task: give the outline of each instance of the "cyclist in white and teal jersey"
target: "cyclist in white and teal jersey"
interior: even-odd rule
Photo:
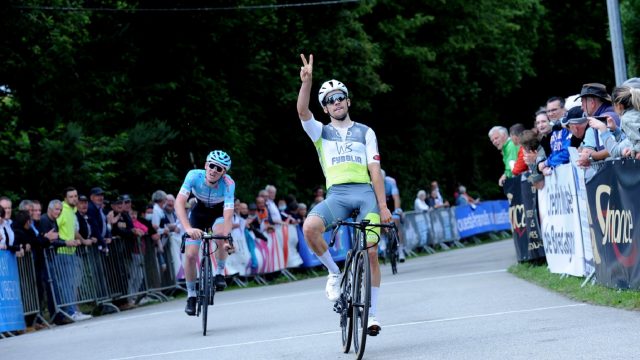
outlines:
[[[215,235],[223,235],[230,234],[232,227],[232,219],[234,211],[234,200],[235,184],[233,180],[227,173],[231,165],[231,159],[228,154],[220,150],[215,150],[208,155],[203,169],[196,169],[189,171],[181,187],[175,202],[175,209],[176,215],[189,237],[185,244],[185,260],[184,267],[188,296],[185,311],[190,316],[195,315],[196,299],[196,265],[198,258],[198,252],[203,232],[211,228]],[[215,280],[216,290],[223,291],[226,285],[223,273],[230,248],[226,241],[217,240],[216,260],[217,266]],[[186,203],[192,193],[196,199],[196,203],[187,218]]]
[[[329,252],[323,234],[328,226],[339,220],[345,220],[354,210],[359,209],[359,220],[363,218],[369,219],[372,223],[391,222],[391,214],[386,204],[384,184],[380,169],[380,157],[377,146],[377,141],[374,131],[366,125],[352,121],[348,112],[351,102],[347,88],[341,81],[329,80],[321,85],[318,95],[318,99],[324,111],[330,118],[330,124],[324,125],[315,119],[309,108],[312,83],[313,55],[308,60],[301,54],[303,65],[300,71],[301,86],[297,102],[297,109],[303,128],[315,145],[325,177],[328,191],[326,199],[314,207],[310,212],[303,226],[304,237],[309,246],[327,268],[329,272],[326,288],[326,294],[330,301],[337,301],[340,295],[341,272]],[[376,315],[381,279],[376,245],[368,250],[372,277],[371,306],[369,313],[369,333],[375,335],[380,331],[381,327]],[[372,234],[371,242],[377,241],[378,237]]]

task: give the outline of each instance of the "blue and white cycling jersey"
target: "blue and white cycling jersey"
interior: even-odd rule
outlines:
[[[207,207],[211,207],[224,202],[223,209],[234,209],[234,202],[235,182],[231,177],[225,174],[212,186],[207,184],[206,179],[206,174],[204,169],[195,169],[188,172],[179,192],[187,197],[192,193],[196,198],[198,203]]]

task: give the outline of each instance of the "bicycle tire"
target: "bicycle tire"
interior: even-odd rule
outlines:
[[[389,258],[392,271],[392,274],[397,274],[398,250],[398,242],[397,235],[392,231],[388,237],[389,241],[387,247],[388,256]]]
[[[207,328],[208,312],[208,308],[211,295],[212,287],[212,281],[211,260],[207,251],[206,257],[203,257],[201,266],[202,292],[201,296],[199,298],[202,308],[202,318],[203,336],[206,336]]]
[[[356,359],[361,360],[364,354],[368,332],[368,317],[370,304],[371,290],[371,272],[369,264],[369,256],[367,250],[360,250],[356,256],[354,286],[353,311],[352,319],[353,323],[353,342]]]
[[[344,353],[348,353],[350,350],[352,340],[353,324],[351,313],[352,293],[353,277],[351,269],[352,267],[352,251],[350,250],[346,253],[345,261],[344,278],[342,283],[341,290],[342,303],[344,307],[341,309],[340,316],[340,321],[342,340],[342,348]]]

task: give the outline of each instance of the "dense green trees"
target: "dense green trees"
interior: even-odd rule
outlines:
[[[585,1],[556,2],[535,0],[480,0],[400,1],[384,0],[316,6],[200,11],[75,11],[47,7],[124,9],[224,7],[295,3],[291,1],[232,1],[206,2],[144,1],[12,0],[0,5],[0,84],[11,90],[0,105],[1,192],[19,198],[27,197],[49,200],[70,184],[84,191],[97,184],[117,193],[129,192],[142,200],[158,187],[176,192],[187,169],[203,164],[205,154],[212,148],[223,148],[233,156],[232,176],[236,179],[239,197],[250,200],[265,183],[276,183],[281,194],[292,193],[307,201],[311,187],[324,181],[313,146],[301,129],[295,111],[301,53],[315,54],[314,87],[330,77],[345,81],[353,94],[352,118],[371,125],[378,135],[384,168],[398,180],[405,202],[412,201],[417,190],[437,178],[448,192],[459,181],[487,196],[498,195],[499,157],[487,139],[486,133],[493,124],[532,123],[531,113],[550,95],[570,95],[585,81],[612,82],[605,4],[601,1],[586,0],[593,13],[575,12],[571,6],[583,6]],[[316,117],[325,121],[320,106],[314,100],[310,106]],[[634,7],[637,1],[626,1],[623,5]]]

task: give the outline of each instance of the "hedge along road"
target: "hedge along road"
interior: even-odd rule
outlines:
[[[365,359],[506,359],[633,358],[640,352],[640,345],[636,339],[640,325],[640,313],[578,303],[519,279],[505,271],[516,260],[512,240],[493,243],[411,259],[399,266],[399,275],[391,276],[389,265],[383,266],[383,281],[378,313],[383,326],[380,336],[368,338]],[[201,336],[201,319],[184,315],[184,300],[152,305],[0,341],[1,359],[27,359],[45,356],[48,360],[63,359],[192,359],[200,357],[222,359],[352,359],[354,355],[341,353],[338,318],[324,295],[324,277],[283,284],[224,292],[216,294],[216,303],[210,310],[208,336]]]

